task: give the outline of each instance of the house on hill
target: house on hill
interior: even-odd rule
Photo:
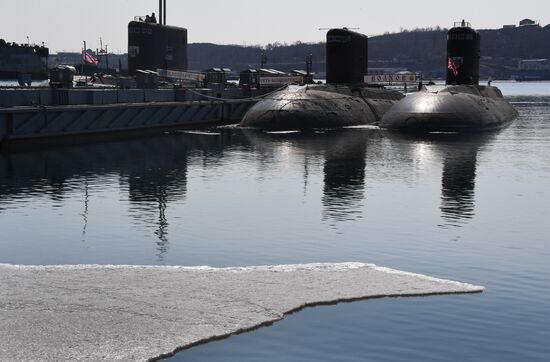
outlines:
[[[533,20],[529,19],[524,19],[520,21],[520,26],[536,26],[539,24]]]

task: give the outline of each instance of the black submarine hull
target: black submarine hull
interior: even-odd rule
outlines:
[[[403,99],[384,115],[380,125],[382,128],[426,132],[460,132],[501,129],[509,125],[518,115],[517,111],[504,98],[498,88],[469,85],[461,85],[459,86],[427,87],[418,93],[410,95]]]
[[[368,125],[378,125],[386,112],[404,96],[400,93],[379,88],[358,87],[342,85],[310,85],[308,86],[290,86],[267,97],[260,101],[247,112],[240,124],[243,127],[274,131],[333,128]]]

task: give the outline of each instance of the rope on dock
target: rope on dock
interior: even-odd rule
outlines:
[[[244,98],[240,98],[232,99],[209,96],[196,91],[190,89],[186,89],[186,91],[204,98],[206,99],[222,101],[235,101],[256,100],[263,99],[265,98],[288,87],[288,85],[286,85],[273,91],[267,93],[260,96]]]

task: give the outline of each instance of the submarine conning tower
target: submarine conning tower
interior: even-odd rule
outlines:
[[[162,6],[162,2],[159,1],[160,5],[159,22],[157,23],[156,19],[151,17],[137,17],[128,24],[128,67],[129,75],[134,76],[137,70],[150,70],[154,71],[161,69],[183,71],[187,70],[188,63],[187,52],[188,36],[187,29],[166,25],[166,5]]]
[[[455,27],[448,31],[447,42],[447,70],[446,85],[479,85],[480,55],[480,34],[475,30],[471,28],[470,24],[463,20],[459,23],[455,23]]]
[[[368,36],[344,28],[342,29],[332,29],[327,32],[326,55],[326,80],[328,84],[355,84],[364,83],[364,76],[368,74]]]

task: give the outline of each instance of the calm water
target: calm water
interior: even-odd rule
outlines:
[[[511,98],[522,116],[502,132],[473,136],[441,135],[426,137],[411,137],[374,129],[353,129],[302,134],[268,134],[227,128],[209,135],[176,133],[148,139],[0,155],[0,263],[41,264],[70,264],[83,263],[229,266],[318,262],[362,261],[487,286],[487,292],[478,295],[376,300],[309,309],[290,316],[270,327],[180,352],[172,361],[550,361],[550,181],[550,83],[525,84],[505,83],[499,85]]]

